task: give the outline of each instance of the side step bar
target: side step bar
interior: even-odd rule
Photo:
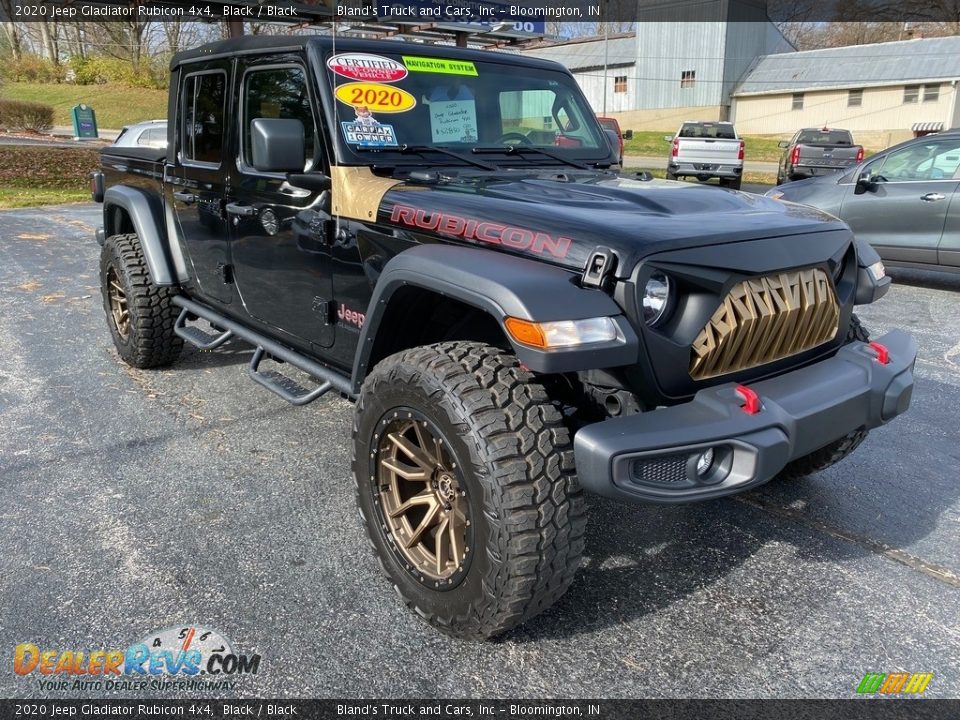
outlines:
[[[231,337],[238,337],[257,347],[247,371],[252,379],[291,404],[299,406],[306,404],[333,390],[350,399],[355,399],[350,377],[318,363],[304,355],[228,318],[220,313],[186,298],[178,296],[173,299],[174,304],[183,309],[175,327],[176,334],[202,349],[212,349],[224,343]],[[320,381],[320,386],[308,391],[293,380],[274,371],[260,370],[260,365],[266,356],[288,363]],[[213,336],[196,328],[185,326],[187,314],[195,315],[224,330],[219,336]]]
[[[174,329],[175,334],[179,336],[199,349],[204,350],[211,350],[217,348],[228,340],[233,336],[233,332],[229,329],[224,331],[218,336],[211,335],[198,328],[186,325],[188,317],[191,313],[188,309],[184,308],[181,312],[175,324]]]

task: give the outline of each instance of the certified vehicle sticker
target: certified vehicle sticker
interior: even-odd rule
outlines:
[[[406,112],[416,106],[417,102],[413,95],[402,89],[397,87],[375,83],[359,82],[342,84],[336,88],[336,96],[339,101],[356,107],[364,106],[372,112],[387,113],[395,113]]]
[[[403,56],[404,63],[409,71],[471,76],[479,75],[473,62],[449,59],[413,56]]]
[[[345,53],[332,56],[327,60],[327,67],[336,74],[353,80],[381,82],[394,82],[402,79],[407,76],[408,72],[404,65],[397,61],[383,56],[361,53]]]

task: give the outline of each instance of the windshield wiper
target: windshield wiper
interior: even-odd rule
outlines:
[[[472,149],[472,153],[498,153],[513,154],[534,153],[540,154],[568,165],[581,169],[592,169],[590,166],[546,149],[537,146],[523,145],[505,145],[498,147],[476,147]]]
[[[354,148],[357,152],[384,151],[390,151],[402,154],[423,154],[429,152],[434,152],[457,159],[470,165],[489,171],[497,171],[499,168],[491,164],[475,159],[463,154],[450,150],[444,146],[422,145],[402,145],[398,147],[386,147],[382,148],[368,147],[360,147]]]

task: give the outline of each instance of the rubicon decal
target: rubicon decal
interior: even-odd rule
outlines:
[[[353,80],[379,82],[394,82],[405,78],[408,73],[407,68],[401,63],[386,57],[362,53],[346,53],[332,56],[327,60],[327,67],[336,74]]]
[[[558,258],[566,258],[573,240],[567,237],[551,235],[547,233],[498,223],[463,217],[438,211],[428,211],[397,203],[392,209],[390,218],[391,222],[425,230],[434,231],[439,234],[462,238],[466,240],[502,246],[511,249],[552,256]]]

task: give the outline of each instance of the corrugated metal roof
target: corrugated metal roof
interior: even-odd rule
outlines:
[[[604,67],[604,38],[600,38],[549,45],[523,51],[523,55],[528,55],[561,63],[572,72],[593,68]],[[637,41],[634,33],[610,37],[607,58],[607,66],[633,65],[637,58]]]
[[[940,37],[778,54],[760,57],[734,92],[735,96],[765,93],[780,93],[821,88],[865,87],[878,85],[899,84],[916,80],[960,78],[960,36]]]

